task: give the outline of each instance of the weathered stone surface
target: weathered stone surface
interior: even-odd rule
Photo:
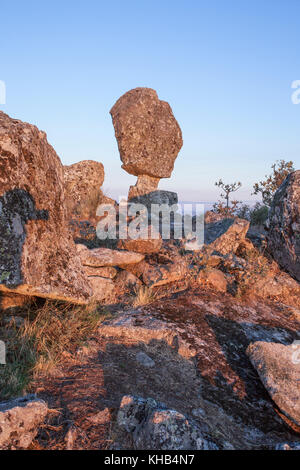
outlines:
[[[213,211],[206,211],[205,214],[205,223],[208,224],[217,222],[227,217],[225,216],[217,213]]]
[[[151,210],[151,205],[154,204],[161,205],[166,204],[169,206],[171,206],[178,203],[178,197],[177,193],[171,191],[161,190],[156,190],[150,192],[146,194],[142,194],[138,196],[131,198],[130,201],[131,203],[140,204],[144,205],[147,208],[148,212]]]
[[[234,253],[237,249],[241,242],[241,241],[245,239],[250,223],[243,219],[224,219],[214,223],[208,224],[205,227],[204,240],[205,244],[208,244],[211,248],[220,253],[224,255],[230,253]]]
[[[274,450],[286,451],[291,450],[300,450],[300,442],[298,443],[283,443],[277,444],[274,448]]]
[[[92,286],[93,291],[93,295],[92,299],[97,302],[108,302],[113,300],[115,291],[115,285],[112,279],[106,278],[107,277],[93,276],[88,276],[89,281]]]
[[[63,167],[53,148],[48,144],[45,133],[38,130],[35,126],[12,119],[0,111],[0,259],[0,290],[38,296],[83,303],[90,297],[91,290],[76,253],[75,246],[68,231],[65,217]]]
[[[32,297],[13,293],[6,292],[8,293],[0,292],[0,310],[2,310],[13,309],[28,306],[32,301]]]
[[[116,291],[117,293],[121,295],[125,293],[128,293],[132,291],[137,288],[137,287],[142,285],[142,282],[133,274],[127,271],[123,270],[119,272],[114,280]]]
[[[84,266],[83,268],[86,275],[89,276],[94,276],[112,279],[114,279],[117,274],[117,270],[113,267],[109,266],[105,267],[98,267]]]
[[[137,88],[127,92],[118,100],[110,111],[112,118],[121,158],[123,163],[122,167],[129,173],[137,176],[142,175],[146,175],[157,178],[167,178],[171,176],[175,160],[183,144],[181,130],[176,120],[168,103],[159,100],[157,94],[154,90],[147,88]]]
[[[182,259],[178,259],[166,264],[151,264],[146,261],[143,261],[133,266],[122,266],[127,270],[128,270],[143,280],[144,284],[150,287],[155,287],[163,285],[182,280],[187,274],[188,270],[186,262]]]
[[[289,175],[276,192],[269,212],[267,239],[268,248],[271,253],[280,266],[300,282],[300,169]]]
[[[97,248],[90,250],[84,245],[78,244],[77,243],[76,247],[83,266],[95,267],[118,266],[133,264],[138,263],[144,259],[144,255],[143,254],[127,251],[120,250],[120,251],[107,248]]]
[[[197,280],[200,284],[206,284],[211,287],[217,291],[222,292],[226,292],[227,290],[227,282],[226,277],[223,272],[218,269],[214,268],[208,268],[200,271]]]
[[[276,300],[281,301],[291,306],[295,305],[300,307],[300,286],[298,282],[286,273],[282,272],[274,273],[270,272],[268,276],[265,275],[259,276],[252,280],[254,281],[247,291],[248,294],[253,294],[259,297],[267,299],[270,298]]]
[[[130,239],[119,240],[117,247],[120,249],[146,254],[156,253],[159,252],[162,246],[162,239],[159,233],[157,233],[150,225],[148,228],[148,238]],[[151,238],[152,235],[155,238]]]
[[[274,401],[286,416],[300,426],[300,354],[297,355],[293,345],[287,346],[282,344],[259,341],[252,344],[248,347],[247,352],[252,364],[257,371],[259,376],[268,392]]]
[[[133,198],[141,196],[157,190],[160,178],[157,178],[146,175],[139,175],[136,183],[134,186],[130,186],[128,196],[128,200],[132,199]]]
[[[30,395],[9,401],[0,403],[0,449],[27,449],[37,433],[39,427],[43,422],[48,412],[48,408],[45,402],[36,398]]]
[[[136,358],[137,362],[143,366],[149,368],[151,368],[155,366],[155,362],[145,353],[142,351],[141,351],[137,353]]]
[[[68,166],[64,166],[65,205],[68,219],[69,219],[73,216],[78,217],[82,220],[88,220],[96,216],[96,211],[99,204],[101,203],[102,193],[100,189],[104,180],[104,168],[102,163],[90,160],[85,160]]]
[[[245,352],[249,344],[256,341],[274,341],[291,344],[298,334],[299,322],[290,309],[281,304],[266,304],[260,300],[246,304],[225,293],[218,293],[197,288],[178,295],[174,298],[160,299],[146,306],[124,312],[119,316],[101,324],[98,331],[101,339],[110,343],[121,344],[118,355],[114,360],[114,367],[118,367],[119,362],[123,361],[127,365],[119,369],[113,382],[114,386],[118,386],[119,400],[125,395],[150,396],[166,404],[167,408],[175,410],[188,417],[192,416],[203,432],[205,439],[215,442],[220,449],[272,449],[279,443],[299,442],[296,425],[291,424],[283,414],[279,414],[278,409],[266,391],[259,377],[255,372]],[[155,368],[145,370],[137,365],[135,371],[135,354],[142,349],[156,362]],[[108,350],[110,360],[107,366],[107,375],[111,370],[111,355],[115,346]],[[122,373],[123,383],[118,379]]]
[[[132,435],[136,449],[167,450],[217,450],[218,448],[215,444],[204,439],[200,429],[195,424],[191,422],[182,414],[174,410],[167,409],[163,404],[157,402],[151,398],[144,399],[139,397],[129,396],[124,396],[121,402],[117,419],[119,426]]]

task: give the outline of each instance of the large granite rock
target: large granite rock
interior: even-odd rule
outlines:
[[[45,402],[36,398],[32,395],[27,395],[27,396],[0,403],[0,450],[13,449],[27,449],[37,433],[39,427],[43,422],[48,412],[48,408]]]
[[[0,111],[0,253],[0,290],[82,303],[86,302],[91,294],[91,289],[84,274],[65,220],[63,167],[58,156],[47,141],[46,134],[34,126],[11,118]]]
[[[176,120],[168,103],[160,100],[159,99],[155,90],[147,88],[136,88],[125,93],[115,104],[110,111],[112,118],[121,158],[123,163],[122,167],[129,173],[137,176],[142,175],[146,175],[157,178],[167,178],[171,176],[175,160],[183,144],[181,130]]]
[[[300,282],[300,169],[289,175],[278,189],[275,194],[269,213],[269,218],[267,222],[268,228],[267,240],[268,248],[271,253],[280,266]]]
[[[293,345],[288,346],[277,343],[259,341],[252,344],[248,347],[247,352],[252,364],[257,371],[262,382],[273,400],[284,414],[290,419],[300,426],[300,362],[299,358],[300,354],[297,355]]]
[[[83,220],[88,220],[95,217],[97,208],[103,197],[102,191],[100,189],[104,180],[104,168],[102,163],[90,160],[86,160],[68,166],[64,166],[65,203],[68,220],[73,216],[78,217]]]

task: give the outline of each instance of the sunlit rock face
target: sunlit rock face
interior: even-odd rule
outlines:
[[[83,304],[92,293],[83,271],[72,240],[68,231],[65,218],[63,167],[57,154],[47,141],[46,134],[34,126],[12,118],[0,111],[0,290],[64,300]]]
[[[156,190],[160,178],[169,178],[173,170],[175,160],[183,144],[181,130],[168,103],[159,99],[155,90],[148,88],[137,88],[127,92],[118,100],[110,111],[112,118],[123,168],[129,173],[139,177],[136,186],[131,187],[130,198]]]
[[[82,220],[88,220],[93,217],[95,217],[98,205],[102,202],[103,196],[102,192],[100,188],[104,181],[104,168],[102,163],[90,160],[86,160],[67,166],[64,166],[65,204],[68,220],[72,217],[80,218]]]

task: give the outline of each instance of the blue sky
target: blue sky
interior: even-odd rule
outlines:
[[[6,105],[0,105],[0,109],[12,116],[35,124],[47,132],[48,138],[65,165],[85,159],[94,159],[104,163],[106,175],[103,187],[109,195],[127,194],[128,186],[137,179],[122,170],[109,110],[123,93],[140,85],[156,89],[160,98],[169,102],[182,129],[184,145],[176,161],[172,178],[160,181],[160,188],[178,191],[181,200],[215,200],[218,192],[213,183],[221,177],[227,182],[240,180],[244,187],[235,195],[241,199],[250,199],[252,184],[269,172],[271,164],[278,158],[291,159],[300,169],[300,105],[291,104],[292,82],[300,78],[299,38],[300,34],[300,0],[194,0],[85,1],[28,1],[1,2],[0,80],[5,81],[7,89]]]

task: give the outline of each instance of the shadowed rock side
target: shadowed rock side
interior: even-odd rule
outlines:
[[[290,174],[278,189],[275,194],[269,213],[268,226],[268,233],[267,237],[268,247],[272,255],[279,265],[300,282],[300,170]]]
[[[3,212],[1,216],[1,276],[0,289],[5,291],[9,289],[21,294],[34,295],[82,303],[88,299],[92,292],[75,251],[75,246],[67,229],[65,217],[63,167],[58,156],[47,141],[46,134],[32,125],[11,118],[0,111],[0,193]]]
[[[23,246],[26,236],[26,223],[30,220],[48,220],[48,215],[47,211],[35,209],[35,204],[30,194],[23,190],[19,189],[15,189],[6,193],[0,197],[0,244],[1,248],[0,253],[0,282],[11,288],[16,287],[22,283],[21,263],[22,251]]]

